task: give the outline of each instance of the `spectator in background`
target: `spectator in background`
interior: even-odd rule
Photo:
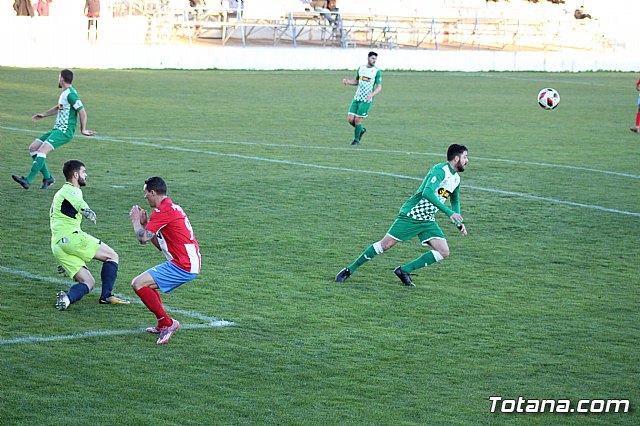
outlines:
[[[244,0],[229,0],[228,5],[229,9],[239,9],[237,8],[243,9],[244,4]]]
[[[100,16],[100,0],[86,0],[85,5],[84,12],[85,10],[85,15],[88,19],[88,29],[89,31],[94,23],[95,25],[95,30],[98,31],[98,25],[97,20]]]
[[[335,17],[331,12],[333,11],[337,11],[336,2],[335,0],[325,1],[327,0],[322,0],[318,1],[314,0],[310,2],[314,11],[318,12],[325,17],[325,18],[331,25],[335,25],[337,21]]]
[[[53,0],[39,0],[36,4],[36,10],[39,16],[49,16],[49,3]]]
[[[584,13],[584,6],[581,5],[578,9],[575,10],[574,15],[575,19],[581,20],[582,19],[592,19],[592,17],[590,14]]]
[[[34,11],[33,6],[30,0],[15,0],[13,6],[17,16],[27,16],[34,17]]]

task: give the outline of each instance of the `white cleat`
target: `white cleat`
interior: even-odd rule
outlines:
[[[57,298],[56,307],[59,311],[63,311],[66,310],[71,303],[67,295],[64,291],[58,291],[57,294]]]

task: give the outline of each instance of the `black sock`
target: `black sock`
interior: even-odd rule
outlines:
[[[70,303],[73,303],[79,300],[84,296],[89,293],[89,287],[84,283],[77,283],[71,287],[67,293]]]
[[[118,269],[118,263],[111,261],[105,261],[103,265],[101,272],[102,289],[101,290],[101,299],[105,300],[107,298],[111,296],[115,283],[117,277]]]

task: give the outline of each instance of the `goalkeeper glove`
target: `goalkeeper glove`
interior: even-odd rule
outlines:
[[[96,213],[91,210],[90,208],[86,208],[81,211],[81,215],[91,221],[95,224],[96,224],[97,216],[96,218]]]

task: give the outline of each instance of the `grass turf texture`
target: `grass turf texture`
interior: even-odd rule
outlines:
[[[26,174],[31,163],[25,149],[33,139],[53,126],[53,116],[33,124],[29,118],[57,103],[56,70],[2,68],[0,74],[1,207],[0,270],[0,340],[119,330],[139,330],[155,322],[144,306],[100,306],[95,292],[62,314],[54,309],[55,291],[62,288],[49,247],[48,210],[53,194],[62,184],[61,164],[72,157],[85,161],[89,175],[84,197],[98,216],[97,226],[85,221],[83,229],[106,242],[120,254],[120,271],[115,292],[136,299],[129,285],[132,277],[163,260],[159,251],[137,244],[127,215],[132,204],[144,205],[142,181],[156,174],[167,179],[170,197],[187,211],[202,250],[202,276],[162,299],[171,307],[236,322],[232,327],[179,330],[168,345],[157,348],[154,337],[142,333],[0,345],[1,424],[560,424],[639,424],[638,414],[491,414],[489,397],[541,399],[629,399],[634,409],[639,402],[638,298],[640,139],[628,130],[635,115],[634,75],[621,73],[544,74],[540,73],[384,73],[384,87],[365,122],[368,131],[360,147],[350,148],[353,134],[344,117],[355,88],[340,83],[354,72],[133,71],[76,71],[75,85],[88,111],[89,128],[99,132],[96,140],[80,136],[48,157],[48,166],[58,181],[48,191],[39,191],[40,177],[27,192],[10,179],[11,173]],[[430,166],[443,160],[447,145],[454,142],[468,144],[470,164],[462,176],[462,212],[470,234],[465,239],[439,214],[452,254],[447,261],[416,272],[416,289],[403,288],[391,270],[425,251],[415,242],[402,244],[367,264],[342,285],[333,281],[335,274],[386,232],[402,203],[414,192]],[[555,87],[563,100],[551,113],[537,107],[536,95],[542,87]],[[204,321],[175,313],[184,325]],[[93,261],[89,268],[99,281],[100,263]],[[46,279],[19,275],[20,270]]]

